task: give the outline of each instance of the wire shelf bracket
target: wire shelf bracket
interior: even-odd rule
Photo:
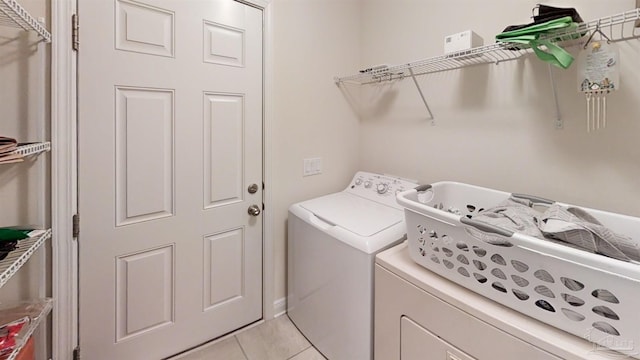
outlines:
[[[557,87],[553,70],[553,66],[550,64],[548,64],[549,74],[554,102],[556,113],[555,125],[556,129],[563,129],[564,126],[563,121],[561,116],[560,107],[557,91]]]
[[[412,69],[410,67],[408,70],[420,96],[424,104],[429,115],[429,119],[433,120],[432,121],[432,126],[434,123],[434,118],[432,113],[423,93],[414,73]]]
[[[27,31],[35,31],[45,42],[50,43],[51,41],[51,34],[43,25],[32,16],[15,0],[0,0],[0,25],[2,25],[21,28]]]
[[[44,152],[51,151],[51,142],[44,142],[40,143],[35,143],[21,144],[12,152],[26,157],[27,156],[38,155]]]

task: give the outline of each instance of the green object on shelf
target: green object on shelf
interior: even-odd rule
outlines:
[[[29,229],[21,230],[6,228],[0,228],[0,242],[10,241],[21,240],[28,238],[29,238],[29,234],[32,230]]]
[[[554,31],[561,30],[564,32],[569,32],[577,30],[578,24],[574,22],[570,16],[566,16],[560,18],[541,23],[528,26],[509,31],[505,31],[500,34],[496,35],[496,40],[501,42],[510,43],[523,44],[531,47],[538,58],[543,61],[547,62],[564,69],[568,68],[572,63],[574,59],[572,55],[562,48],[554,43],[554,40],[547,38],[540,41],[540,35],[553,35]],[[571,37],[580,37],[579,33]]]

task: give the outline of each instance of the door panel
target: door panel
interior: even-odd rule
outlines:
[[[244,257],[244,236],[243,229],[240,228],[209,236],[205,238],[205,269],[204,273],[205,279],[204,302],[205,306],[204,310],[208,311],[219,305],[241,299],[245,293],[244,288],[242,261]]]
[[[262,318],[262,218],[248,215],[248,206],[262,204],[262,189],[250,194],[246,188],[251,184],[262,184],[262,11],[231,0],[100,0],[78,0],[82,42],[78,57],[79,150],[80,274],[80,340],[83,356],[90,359],[159,359],[188,349]]]
[[[225,26],[221,24],[204,21],[204,42],[203,51],[204,61],[209,63],[241,67],[244,67],[244,55],[245,35],[243,30]]]
[[[116,217],[118,226],[170,216],[174,214],[174,138],[174,92],[169,90],[116,87],[115,131],[116,155]]]
[[[167,246],[162,248],[143,251],[133,254],[119,257],[117,261],[116,274],[117,285],[116,292],[116,330],[117,334],[116,341],[118,342],[142,333],[170,324],[174,322],[174,271],[173,266],[174,260],[174,246]]]
[[[205,93],[204,106],[204,123],[205,171],[206,175],[204,181],[208,185],[205,190],[205,208],[218,207],[243,200],[244,191],[241,186],[243,184],[244,172],[242,161],[244,154],[244,99],[241,94],[221,94]]]
[[[165,9],[157,8],[145,4],[119,0],[115,2],[116,6],[115,29],[116,49],[137,52],[154,55],[174,57],[174,13]]]

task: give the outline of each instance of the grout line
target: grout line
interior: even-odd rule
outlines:
[[[248,356],[238,338],[235,334],[234,337],[234,338],[236,342],[240,348],[245,359],[246,360],[250,360]]]
[[[298,355],[309,349],[312,346],[308,346],[310,347],[307,347],[303,349],[297,353],[286,359],[286,360],[290,360],[297,356]]]
[[[322,358],[326,360],[328,358],[325,358],[323,354],[318,351],[318,350],[313,347],[313,345],[309,345],[309,346],[297,353],[293,355],[287,359],[285,360],[291,360],[295,358],[295,357],[308,350],[311,348],[313,348],[314,349],[316,353],[321,354],[319,355],[323,357]]]

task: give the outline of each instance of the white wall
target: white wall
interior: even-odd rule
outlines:
[[[358,119],[333,81],[335,75],[349,72],[358,67],[360,62],[360,15],[359,0],[274,0],[272,4],[273,50],[274,75],[272,125],[272,182],[267,189],[272,188],[272,205],[267,211],[272,211],[274,226],[273,230],[275,275],[274,293],[277,300],[286,296],[286,223],[288,207],[293,203],[340,190],[348,183],[358,167]],[[322,157],[323,174],[303,178],[303,158]]]
[[[564,129],[554,129],[555,114],[547,65],[532,56],[521,60],[444,72],[420,77],[420,83],[436,119],[436,125],[432,127],[413,83],[408,79],[396,83],[362,87],[363,97],[358,105],[363,118],[360,128],[359,167],[365,170],[392,173],[427,183],[444,180],[459,181],[514,192],[528,193],[570,203],[636,216],[640,216],[640,149],[638,145],[640,102],[640,40],[619,42],[621,57],[621,89],[608,97],[608,120],[606,129],[590,133],[585,130],[586,104],[584,96],[576,92],[576,65],[567,70],[555,69]],[[363,2],[362,29],[362,67],[381,63],[398,64],[443,54],[443,36],[470,29],[481,35],[487,45],[506,25],[528,23],[531,10],[538,1],[404,0],[368,0]],[[634,0],[559,0],[545,3],[561,6],[575,6],[586,21],[636,8]]]

